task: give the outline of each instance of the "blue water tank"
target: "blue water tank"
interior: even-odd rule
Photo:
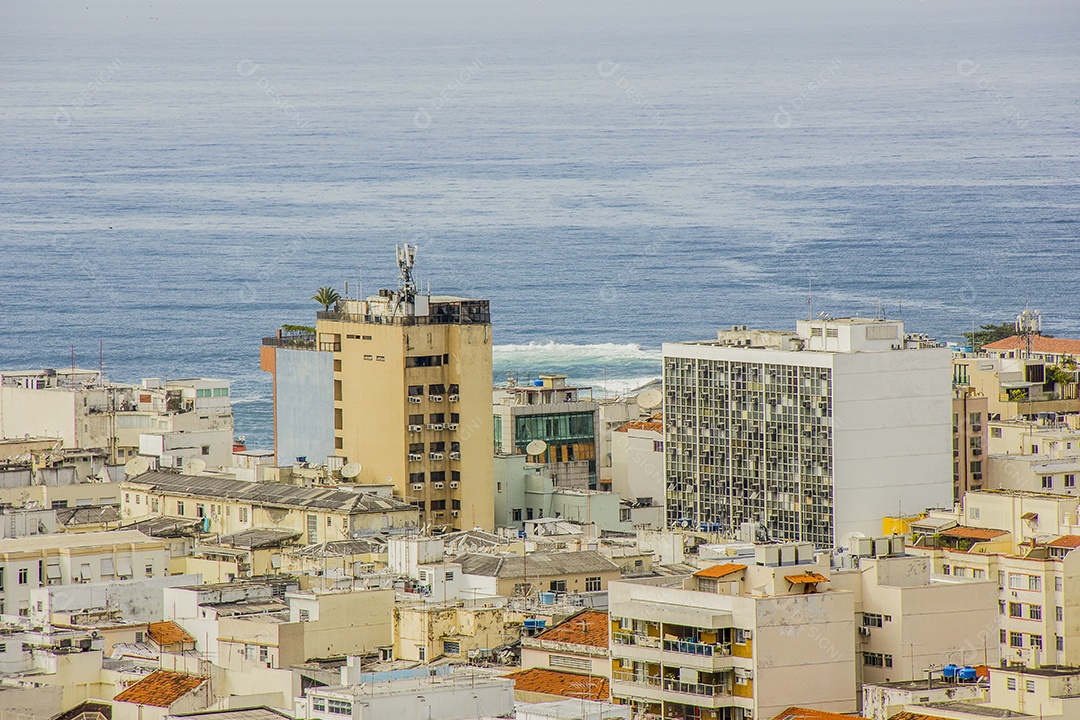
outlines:
[[[544,383],[545,382],[541,379],[537,379],[533,381],[533,385],[536,387],[543,387]]]
[[[540,601],[541,605],[553,605],[555,601],[555,593],[551,592],[541,592],[540,595]]]
[[[949,664],[944,667],[942,671],[944,678],[954,678],[956,675],[959,668],[954,664]]]
[[[965,667],[958,670],[958,676],[961,681],[976,681],[978,676],[977,671],[971,667]]]

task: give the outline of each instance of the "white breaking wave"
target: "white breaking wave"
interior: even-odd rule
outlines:
[[[545,343],[532,342],[525,344],[494,345],[493,350],[494,361],[498,364],[503,364],[530,361],[549,363],[564,362],[578,364],[584,363],[595,365],[600,361],[606,360],[625,363],[629,361],[654,361],[658,363],[662,357],[660,348],[646,349],[637,344],[627,344],[605,343],[579,345],[550,341]]]
[[[612,397],[625,394],[660,378],[659,372],[656,376],[648,376],[628,378],[596,378],[574,379],[574,384],[593,388],[593,397]]]

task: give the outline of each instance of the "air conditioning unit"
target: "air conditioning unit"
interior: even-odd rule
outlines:
[[[454,431],[458,430],[459,425],[456,423],[451,423],[446,425],[446,428],[451,431]]]
[[[411,488],[415,491],[422,491],[424,487],[423,484],[413,484]]]
[[[439,511],[435,513],[435,515],[437,518],[441,518],[445,516],[445,513],[441,511]]]
[[[455,511],[451,511],[451,516],[456,518],[457,517],[459,516],[459,511],[453,510]]]
[[[411,432],[421,432],[424,426],[420,425],[409,425],[408,427],[408,431]]]
[[[452,394],[448,396],[448,400],[451,402],[458,402],[459,400],[459,395],[457,394]]]
[[[429,395],[429,400],[435,402],[442,402],[443,400],[443,396],[439,395]]]
[[[419,396],[409,396],[407,400],[411,403],[419,404],[422,402],[422,398]]]
[[[440,423],[439,423],[431,425],[431,429],[435,431],[441,431],[444,429],[444,425]]]
[[[422,461],[422,454],[409,453],[408,456],[408,461],[413,462],[417,462]]]
[[[449,455],[451,460],[460,460],[461,456],[460,452],[454,451],[456,452],[451,452]]]
[[[866,637],[869,637],[871,633],[869,627],[863,626],[859,626],[858,631],[859,635]]]
[[[442,482],[437,482],[433,483],[433,488],[440,490],[444,488],[444,483]]]
[[[457,481],[453,481],[449,484],[451,489],[456,489],[459,487],[459,483]]]
[[[444,457],[443,453],[439,453],[433,452],[428,454],[431,460],[442,460]]]

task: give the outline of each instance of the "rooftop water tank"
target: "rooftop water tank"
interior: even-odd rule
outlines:
[[[543,387],[544,383],[545,382],[541,379],[535,379],[532,384],[536,387]]]
[[[965,667],[958,670],[958,676],[961,681],[976,681],[978,676],[977,671],[971,667]]]
[[[949,664],[944,667],[942,671],[944,678],[954,678],[956,675],[959,668],[954,664]]]
[[[555,601],[555,593],[551,592],[540,592],[540,601],[541,605],[553,605]]]

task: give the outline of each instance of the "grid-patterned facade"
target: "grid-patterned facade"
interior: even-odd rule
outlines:
[[[765,528],[770,539],[811,542],[823,548],[833,544],[832,372],[830,368],[794,365],[680,357],[664,357],[665,466],[667,481],[667,523],[732,533],[744,522],[757,521]]]

